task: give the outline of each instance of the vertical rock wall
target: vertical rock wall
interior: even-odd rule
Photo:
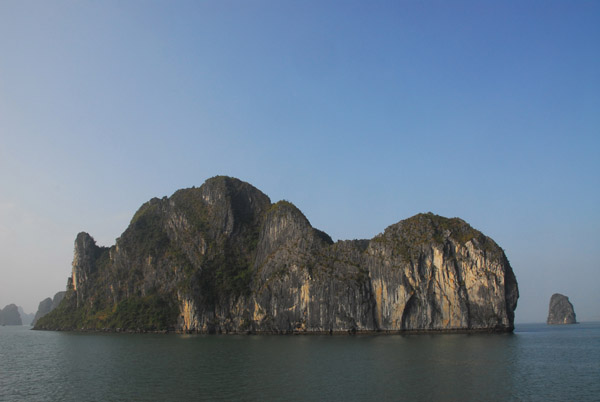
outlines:
[[[496,243],[457,218],[449,219],[430,214],[420,214],[391,226],[374,239],[333,242],[328,235],[312,227],[301,211],[285,200],[272,204],[267,196],[247,183],[227,177],[217,177],[207,181],[202,187],[176,191],[170,198],[152,199],[136,212],[128,228],[110,249],[98,247],[88,234],[80,232],[75,242],[70,300],[76,300],[75,309],[82,309],[85,320],[72,324],[76,327],[105,325],[93,320],[102,320],[110,325],[140,325],[144,328],[154,328],[156,317],[163,317],[160,326],[187,332],[341,332],[429,330],[512,330],[518,292],[516,280],[504,252]],[[131,306],[143,306],[151,302],[156,310],[146,314],[147,324],[131,318]],[[178,315],[163,314],[172,302],[177,306]]]

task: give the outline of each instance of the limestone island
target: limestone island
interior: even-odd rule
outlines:
[[[35,328],[48,330],[165,331],[204,333],[340,333],[430,331],[486,331],[509,332],[514,329],[514,313],[519,295],[516,278],[504,252],[494,241],[458,218],[449,219],[429,213],[417,215],[387,227],[384,232],[369,240],[349,240],[333,242],[329,235],[313,227],[301,211],[288,201],[271,202],[268,196],[248,183],[230,177],[218,176],[206,181],[201,187],[178,190],[171,197],[155,198],[140,207],[127,228],[112,247],[99,247],[88,233],[81,233],[76,236],[72,271],[64,297],[56,308],[37,320]]]
[[[549,305],[549,311],[547,321],[548,326],[549,325],[577,324],[576,317],[572,303],[569,301],[568,297],[558,293],[552,295]]]
[[[0,325],[5,326],[7,325],[12,326],[22,326],[22,320],[18,308],[15,304],[10,304],[6,306],[5,305],[4,309],[0,309]]]

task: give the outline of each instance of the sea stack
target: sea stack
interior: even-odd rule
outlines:
[[[549,312],[547,320],[547,324],[552,325],[576,324],[576,317],[573,306],[569,300],[568,297],[557,293],[551,296],[549,307]]]

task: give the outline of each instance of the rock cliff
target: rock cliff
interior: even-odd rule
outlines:
[[[0,325],[18,325],[18,326],[22,325],[21,317],[19,313],[18,308],[15,304],[10,304],[6,306],[5,305],[4,309],[0,309]]]
[[[479,330],[512,331],[518,292],[516,279],[503,250],[493,241],[458,218],[449,219],[429,213],[417,215],[393,225],[371,240],[333,241],[327,234],[312,227],[307,218],[291,202],[281,201],[273,204],[267,196],[249,184],[229,177],[216,177],[206,181],[201,187],[179,190],[170,197],[150,200],[135,213],[129,226],[112,248],[98,247],[90,235],[81,232],[76,239],[72,271],[65,298],[57,308],[37,322],[36,329],[175,330],[184,332],[229,333],[245,332],[316,333],[378,331]]]
[[[40,302],[38,306],[38,309],[31,323],[32,326],[35,326],[38,320],[56,308],[60,303],[64,297],[67,291],[60,291],[55,294],[53,298],[47,298]]]
[[[552,295],[549,305],[549,311],[547,320],[547,324],[551,325],[568,324],[576,324],[576,317],[573,306],[567,297],[561,294],[556,293]]]

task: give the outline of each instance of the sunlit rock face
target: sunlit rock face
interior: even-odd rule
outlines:
[[[103,248],[98,247],[94,239],[87,233],[82,232],[76,236],[74,251],[74,256],[72,264],[72,284],[73,288],[77,293],[77,306],[81,306],[94,292],[94,289],[90,289],[94,284],[93,278],[97,270],[98,260],[103,251]]]
[[[457,218],[450,219],[431,214],[420,214],[390,226],[381,234],[370,240],[334,241],[326,234],[312,227],[307,218],[291,202],[281,201],[273,204],[267,196],[249,184],[230,177],[214,177],[198,188],[180,190],[168,198],[150,200],[137,211],[127,229],[111,248],[98,247],[89,235],[82,233],[76,239],[72,275],[66,297],[59,309],[40,322],[39,328],[160,330],[167,329],[185,332],[230,333],[246,332],[301,333],[330,333],[334,332],[476,330],[511,331],[518,297],[517,282],[503,250],[493,241]]]
[[[573,305],[566,296],[557,293],[552,295],[549,305],[549,312],[547,320],[547,324],[551,325],[572,324],[577,323]]]

